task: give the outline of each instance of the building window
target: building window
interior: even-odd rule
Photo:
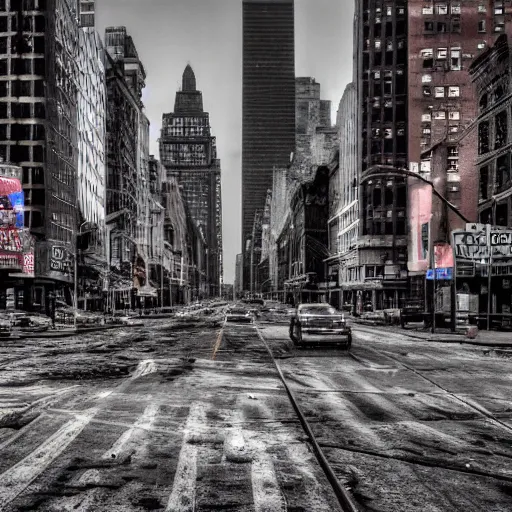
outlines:
[[[429,6],[425,5],[422,9],[422,14],[425,15],[432,15],[434,14],[434,10],[432,5]]]
[[[483,33],[487,32],[486,31],[486,27],[485,22],[486,24],[485,20],[480,20],[478,23],[478,32]]]
[[[487,108],[488,104],[488,95],[489,94],[485,93],[480,97],[479,104],[480,111],[481,110],[485,110]]]
[[[456,172],[458,171],[459,163],[459,158],[458,147],[456,146],[451,146],[447,148],[447,170],[450,172]]]
[[[496,181],[498,188],[502,188],[504,186],[509,184],[511,175],[510,170],[510,154],[508,153],[501,156],[497,159],[496,164]]]
[[[486,42],[480,42],[482,43],[478,43],[477,48],[480,50],[484,49],[486,46]]]
[[[489,121],[484,121],[479,124],[478,129],[478,153],[481,155],[489,152]]]
[[[424,74],[423,76],[422,74],[422,83],[431,83],[432,79],[432,76],[428,74]]]
[[[460,18],[456,17],[458,18],[453,18],[451,21],[451,32],[454,33],[460,33],[461,31],[461,25]]]
[[[446,112],[444,111],[435,111],[434,114],[434,120],[442,120],[446,119]]]
[[[446,4],[436,4],[436,13],[439,15],[444,15],[448,14],[448,9]]]
[[[432,95],[432,91],[430,86],[423,86],[423,95],[426,97],[430,97]]]
[[[424,32],[426,33],[430,33],[430,34],[434,33],[434,22],[432,21],[425,21],[424,24]]]
[[[507,143],[508,132],[507,119],[507,111],[505,110],[497,114],[495,118],[495,142],[494,149],[499,149]]]
[[[479,200],[487,200],[489,196],[489,168],[486,166],[480,169],[479,178]]]
[[[459,97],[460,95],[460,87],[458,86],[449,86],[448,89],[448,97]]]
[[[486,5],[484,4],[479,4],[478,7],[478,12],[481,13],[485,13],[486,11]]]
[[[451,70],[456,71],[461,70],[461,49],[459,48],[452,48],[450,52],[450,57],[451,59],[450,64]]]
[[[458,111],[451,111],[450,113],[449,111],[448,118],[451,120],[460,120],[460,112]]]
[[[426,114],[422,114],[421,122],[431,122],[431,114],[429,113],[424,113]]]
[[[435,98],[444,98],[445,94],[445,90],[444,87],[435,87],[434,90],[434,94]]]
[[[447,59],[448,49],[446,48],[438,48],[437,51],[437,59],[439,60],[443,60]]]

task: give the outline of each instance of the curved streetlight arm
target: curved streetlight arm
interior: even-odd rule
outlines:
[[[387,177],[391,174],[399,176],[405,176],[412,177],[421,181],[430,186],[434,195],[440,199],[451,210],[466,223],[471,223],[458,209],[436,190],[434,183],[428,180],[422,176],[408,169],[398,168],[392,166],[380,165],[373,168],[370,168],[366,176],[369,177]],[[384,170],[387,172],[378,172]],[[375,171],[371,170],[375,168]]]

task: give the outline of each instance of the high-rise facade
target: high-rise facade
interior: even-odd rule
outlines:
[[[290,156],[295,150],[295,77],[294,54],[294,0],[244,0],[243,5],[243,124],[242,147],[242,248],[244,252],[252,230],[255,213],[264,207],[267,192],[272,186],[273,169],[286,167],[290,162]],[[248,272],[244,271],[244,288],[248,289],[247,284]],[[244,258],[244,268],[249,264]]]
[[[475,167],[477,156],[477,134],[474,121],[476,116],[478,101],[468,73],[471,62],[502,33],[510,32],[510,21],[503,1],[475,0],[445,2],[356,0],[356,66],[362,147],[360,184],[361,234],[358,244],[360,266],[355,271],[361,284],[362,303],[371,302],[376,309],[400,307],[405,300],[423,302],[425,295],[425,274],[431,263],[431,245],[450,243],[450,231],[462,227],[465,222],[432,194],[432,188],[413,177],[399,177],[400,168],[420,173],[470,221],[476,221],[478,200],[478,174]]]
[[[478,108],[478,97],[469,75],[469,68],[474,59],[493,43],[497,36],[510,30],[510,22],[503,1],[473,0],[432,3],[410,0],[408,4],[409,21],[408,120],[409,124],[408,141],[410,167],[435,183],[437,189],[471,222],[477,221],[478,191],[478,174],[475,167],[477,156],[477,130],[473,128]],[[409,222],[410,232],[408,257],[410,277],[417,276],[420,282],[424,282],[425,273],[430,264],[428,256],[428,240],[429,224],[432,242],[438,244],[450,244],[450,231],[464,227],[465,222],[433,196],[430,187],[411,178],[409,182]]]
[[[152,214],[153,209],[158,209],[150,190],[149,165],[149,122],[144,112],[144,106],[141,99],[146,77],[145,70],[138,56],[134,42],[124,27],[107,27],[105,33],[107,101],[107,228],[109,239],[109,260],[112,271],[110,277],[115,293],[114,300],[119,301],[125,293],[132,294],[130,299],[133,306],[136,300],[131,289],[136,288],[138,297],[155,297],[159,283],[152,283],[149,277],[153,260],[159,260],[161,249],[151,245],[152,228],[159,217]]]
[[[222,282],[222,233],[221,174],[220,161],[217,157],[216,138],[212,136],[208,112],[204,111],[201,91],[197,91],[195,74],[188,64],[183,73],[181,90],[176,93],[174,112],[163,115],[160,143],[160,160],[166,171],[168,177],[176,178],[182,189],[182,194],[190,214],[205,238],[207,245],[208,295],[219,296]]]
[[[77,204],[76,181],[78,160],[77,141],[77,106],[78,86],[77,82],[78,30],[76,3],[66,0],[33,1],[29,3],[10,0],[2,3],[0,14],[0,138],[0,160],[21,166],[25,205],[25,227],[35,239],[34,256],[35,265],[33,279],[25,279],[23,283],[19,283],[21,302],[29,309],[35,304],[47,306],[50,290],[66,293],[67,299],[72,281],[73,234],[77,219]]]
[[[352,281],[360,284],[353,299],[355,303],[364,304],[371,303],[374,309],[399,307],[405,300],[407,289],[407,227],[406,220],[407,192],[406,179],[392,174],[376,177],[371,173],[381,166],[405,168],[408,162],[407,133],[407,32],[407,1],[401,0],[384,2],[372,0],[361,0],[356,3],[356,47],[360,54],[356,56],[356,63],[361,154],[359,183],[360,189],[360,234],[357,247],[359,253],[358,266],[350,270]]]

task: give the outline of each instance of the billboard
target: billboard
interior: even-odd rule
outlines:
[[[18,178],[0,176],[0,268],[21,269],[23,265],[23,243],[21,237],[21,233],[24,228],[24,195],[21,183]]]

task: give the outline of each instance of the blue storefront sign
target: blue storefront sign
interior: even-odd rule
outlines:
[[[436,280],[452,280],[453,278],[453,269],[454,268],[451,267],[447,268],[437,268],[436,271]],[[429,269],[427,270],[426,279],[429,280],[433,280],[434,276],[433,269]]]

